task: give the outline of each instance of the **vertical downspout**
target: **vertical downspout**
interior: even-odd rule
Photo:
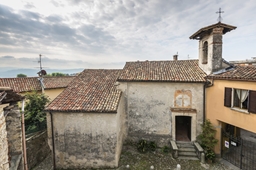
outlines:
[[[205,122],[206,112],[206,106],[205,108],[206,101],[205,103],[206,97],[205,98],[206,94],[206,83],[204,83],[203,90],[203,124]]]
[[[24,170],[28,170],[27,164],[27,160],[26,147],[26,143],[25,130],[24,115],[24,106],[25,102],[23,98],[22,103],[22,115],[21,113],[22,117],[22,139],[23,151],[24,165]]]
[[[55,170],[56,169],[55,156],[55,149],[54,136],[54,132],[53,121],[53,117],[52,112],[50,112],[51,122],[51,126],[52,140],[52,151],[53,157],[52,155],[53,165],[53,169]]]

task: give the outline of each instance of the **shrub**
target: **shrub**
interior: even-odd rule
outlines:
[[[162,149],[162,152],[166,154],[170,152],[170,148],[168,146],[164,146]]]
[[[141,139],[137,144],[137,150],[141,153],[145,153],[149,151],[153,151],[152,152],[156,150],[157,146],[157,144],[153,141],[147,141],[143,139]]]
[[[218,141],[219,140],[215,139],[216,130],[215,129],[209,120],[206,120],[202,126],[202,133],[198,136],[199,142],[205,151],[206,160],[207,159],[213,161],[215,158],[214,147],[217,143]]]

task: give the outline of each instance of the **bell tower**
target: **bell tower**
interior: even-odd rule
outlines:
[[[189,38],[192,39],[199,40],[199,66],[206,74],[210,74],[221,69],[222,67],[222,35],[236,28],[237,27],[233,26],[222,23],[220,21],[217,23],[200,29]]]

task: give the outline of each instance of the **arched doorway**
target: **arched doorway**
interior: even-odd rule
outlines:
[[[176,138],[176,141],[191,141],[191,117],[189,116],[175,116],[175,122],[176,136],[175,134]]]

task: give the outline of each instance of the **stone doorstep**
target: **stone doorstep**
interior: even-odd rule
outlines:
[[[179,151],[178,155],[181,156],[187,156],[192,157],[190,156],[194,157],[197,157],[197,154],[194,152],[193,152]]]
[[[195,146],[194,147],[193,143],[189,142],[182,142],[178,141],[177,143],[178,149],[178,159],[196,160],[199,160],[197,156]]]

